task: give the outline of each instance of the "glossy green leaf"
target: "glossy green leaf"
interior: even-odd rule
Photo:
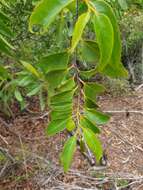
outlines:
[[[60,85],[62,86],[58,86],[60,87],[56,89],[56,92],[63,92],[72,90],[75,86],[74,78],[71,78],[65,81],[62,81],[64,82]]]
[[[84,113],[85,117],[91,122],[96,125],[97,123],[97,125],[101,125],[105,124],[109,121],[110,117],[107,115],[93,109],[86,109]]]
[[[89,79],[97,73],[97,70],[95,69],[90,69],[92,70],[84,71],[80,71],[80,76],[85,79]]]
[[[96,158],[97,162],[99,162],[102,157],[103,153],[103,152],[102,148],[101,143],[95,134],[89,129],[83,128],[83,132],[84,138],[88,146],[93,153]]]
[[[95,109],[100,107],[95,103],[97,102],[94,102],[94,101],[87,98],[85,98],[85,107],[88,108],[94,108]]]
[[[80,15],[75,25],[74,32],[73,30],[72,40],[71,51],[72,53],[81,39],[84,29],[90,18],[90,12],[85,12],[87,13],[82,13],[84,14]]]
[[[61,52],[63,53],[52,54],[42,58],[39,62],[38,67],[40,67],[45,74],[46,72],[46,74],[52,71],[58,71],[67,69],[68,62],[69,58],[69,54],[66,52]]]
[[[113,49],[114,41],[114,33],[112,25],[110,19],[105,15],[101,13],[97,13],[99,14],[95,14],[93,18],[94,25],[96,36],[96,40],[99,46],[100,52],[100,60],[98,65],[98,69],[101,71],[102,71],[104,67],[108,64],[111,58],[112,53]]]
[[[124,78],[122,77],[127,78],[128,78],[128,72],[125,68],[121,62],[119,65],[116,65],[110,64],[106,67],[104,68],[103,73],[111,77],[112,78],[116,78],[116,77],[120,78]]]
[[[109,4],[102,0],[93,0],[93,3],[97,11],[106,15],[109,17],[113,27],[114,31],[114,44],[111,59],[108,65],[104,68],[103,73],[109,76],[114,78],[119,77],[127,77],[127,72],[123,66],[122,67],[121,60],[121,41],[119,28],[116,17],[114,13],[112,8],[111,8]]]
[[[65,79],[67,72],[67,70],[60,70],[58,71],[52,71],[47,74],[46,74],[45,78],[48,83],[49,87],[49,89],[52,88],[54,88],[52,89],[56,88],[61,85],[62,81]]]
[[[71,102],[69,103],[64,102],[66,103],[62,104],[64,103],[51,104],[50,106],[52,110],[57,111],[62,111],[60,112],[64,111],[68,111],[67,112],[71,110],[72,108],[72,103]]]
[[[72,91],[68,91],[57,94],[51,97],[51,101],[50,99],[51,104],[58,103],[72,102],[74,91],[75,90],[70,90]]]
[[[48,136],[52,136],[56,134],[57,133],[61,132],[62,131],[66,128],[66,123],[67,125],[68,120],[64,120],[62,119],[60,120],[61,119],[57,120],[51,121],[46,129],[46,133]]]
[[[34,32],[34,27],[38,27],[38,32],[45,32],[46,30],[49,26],[54,20],[57,15],[58,14],[62,11],[61,10],[71,3],[74,0],[41,0],[35,8],[30,18],[29,25],[29,30],[32,32]]]
[[[96,134],[96,133],[100,133],[100,132],[99,128],[85,117],[82,117],[80,123],[81,126],[87,128],[91,130]]]
[[[99,47],[97,43],[98,42],[93,41],[89,41],[89,40],[87,41],[82,41],[81,48],[81,55],[83,60],[87,62],[90,62],[95,64],[96,62],[96,65],[99,61],[100,55]]]
[[[99,94],[103,93],[105,91],[105,87],[103,85],[92,82],[88,83],[87,82],[84,86],[84,92],[86,97],[92,101],[96,103],[96,96]]]
[[[63,119],[61,120],[66,119],[70,117],[71,117],[72,113],[72,110],[66,111],[57,111],[53,110],[52,112],[51,110],[50,116],[52,121],[55,120],[61,119],[59,120]]]
[[[67,172],[71,165],[72,160],[74,153],[76,149],[76,140],[77,142],[76,136],[72,136],[74,137],[70,137],[65,144],[62,152],[60,156],[60,160],[63,167],[64,167],[64,171]]]
[[[69,131],[73,131],[76,127],[74,122],[73,119],[70,119],[67,124],[66,127],[67,130]],[[72,115],[72,114],[71,113],[71,115]]]

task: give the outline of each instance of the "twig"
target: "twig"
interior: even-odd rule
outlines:
[[[143,86],[143,84],[139,85],[135,90],[136,91],[140,90]]]
[[[128,144],[141,151],[142,152],[143,152],[143,148],[142,148],[139,146],[135,145],[126,139],[123,138],[119,133],[114,130],[112,130],[113,133],[120,138],[123,142]]]
[[[2,135],[0,133],[0,137],[7,146],[8,144],[8,143]]]
[[[2,177],[4,173],[7,168],[8,164],[8,160],[4,165],[5,166],[1,169],[0,174],[0,179]]]
[[[105,110],[102,112],[107,113],[132,113],[139,114],[143,114],[143,110]]]

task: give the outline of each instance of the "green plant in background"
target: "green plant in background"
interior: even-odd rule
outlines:
[[[97,110],[97,103],[96,96],[99,94],[104,92],[105,88],[100,84],[93,82],[89,82],[92,76],[98,74],[113,77],[127,77],[127,72],[121,64],[121,43],[118,25],[113,10],[108,3],[102,0],[55,0],[51,1],[47,0],[41,0],[32,13],[29,23],[29,29],[32,33],[43,34],[47,33],[53,27],[53,23],[57,21],[56,19],[60,18],[61,22],[59,28],[61,38],[62,37],[65,25],[68,22],[68,26],[69,32],[66,38],[68,47],[61,46],[58,52],[54,51],[46,56],[42,57],[34,67],[30,64],[24,65],[39,81],[42,80],[47,91],[48,95],[48,105],[50,109],[50,122],[46,130],[47,135],[51,136],[66,129],[74,135],[68,139],[64,146],[60,159],[65,171],[69,169],[77,144],[77,140],[80,142],[83,152],[87,152],[84,147],[88,147],[96,158],[97,164],[102,156],[103,152],[100,140],[98,139],[98,135],[100,132],[99,126],[107,123],[110,117]],[[88,67],[85,69],[84,65],[88,65],[92,63],[92,67]],[[91,31],[91,38],[87,35],[87,31]],[[82,71],[79,65],[83,65]],[[66,17],[70,15],[70,20]],[[59,41],[56,42],[60,45]]]

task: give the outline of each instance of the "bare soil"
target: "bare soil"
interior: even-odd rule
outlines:
[[[48,139],[44,132],[48,122],[48,111],[44,113],[38,112],[39,108],[36,102],[33,102],[29,109],[33,111],[20,113],[16,109],[14,112],[15,118],[9,120],[1,116],[0,119],[0,146],[9,152],[6,153],[11,156],[14,160],[0,158],[0,190],[62,190],[66,189],[73,190],[87,190],[85,189],[94,190],[120,190],[118,189],[127,190],[143,190],[143,91],[140,91],[128,96],[118,97],[112,97],[109,95],[105,95],[98,100],[102,110],[109,112],[112,116],[108,125],[102,126],[102,132],[100,136],[105,152],[105,158],[107,162],[107,166],[90,166],[87,160],[83,157],[79,151],[77,151],[70,171],[66,174],[64,174],[60,166],[58,157],[67,136],[66,132],[57,135]]]

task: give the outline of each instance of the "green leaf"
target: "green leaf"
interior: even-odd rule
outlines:
[[[15,98],[20,102],[24,101],[23,100],[22,96],[19,90],[15,90],[14,95],[15,93]]]
[[[60,53],[52,54],[42,58],[39,62],[38,67],[40,67],[42,71],[46,74],[52,71],[58,71],[67,69],[67,67],[69,59],[69,54],[67,52],[64,52]]]
[[[57,111],[53,110],[52,112],[51,110],[50,116],[52,121],[60,119],[60,120],[63,119],[61,120],[69,118],[72,114],[72,110],[66,111],[64,111],[60,112],[62,111]]]
[[[68,91],[72,90],[75,86],[74,78],[71,78],[65,81],[62,81],[64,82],[60,85],[62,86],[58,86],[60,87],[56,89],[56,91],[57,93],[62,92]]]
[[[80,71],[80,76],[85,79],[89,79],[97,73],[97,70],[95,69],[90,69],[92,70],[84,71]]]
[[[38,78],[40,78],[40,73],[34,68],[36,67],[34,67],[29,63],[25,61],[21,61],[22,65],[32,74]]]
[[[67,172],[71,165],[72,160],[74,153],[76,149],[76,140],[77,142],[76,136],[72,136],[74,137],[70,137],[65,144],[62,152],[60,156],[61,164],[63,165],[65,173],[66,172]]]
[[[93,18],[94,25],[96,36],[96,40],[99,46],[100,52],[100,61],[98,65],[99,72],[100,71],[102,71],[104,67],[108,64],[111,58],[112,53],[113,49],[114,39],[114,33],[112,25],[109,18],[105,15],[100,13],[96,14],[95,14]]]
[[[100,133],[100,132],[99,128],[85,117],[82,117],[80,121],[80,125],[83,127],[87,128],[91,130],[96,134],[96,133]]]
[[[99,47],[97,43],[98,42],[93,41],[89,41],[90,40],[86,41],[82,41],[81,48],[81,54],[82,58],[84,61],[94,63],[94,65],[98,63],[99,62],[100,54]]]
[[[46,74],[45,78],[48,83],[49,87],[50,90],[52,87],[52,89],[56,88],[61,85],[62,81],[64,80],[67,73],[67,70],[61,70],[59,71],[52,71],[47,74]]]
[[[100,142],[96,135],[89,129],[83,128],[83,132],[84,138],[88,146],[93,153],[96,158],[97,162],[99,162],[102,157],[103,153],[102,147]]]
[[[41,85],[38,85],[38,86],[30,91],[27,95],[29,97],[36,95],[40,90],[41,89]]]
[[[75,90],[70,90],[72,91],[68,91],[57,94],[53,96],[52,96],[50,100],[51,104],[60,103],[60,104],[63,103],[68,102],[72,102],[74,91]]]
[[[71,118],[68,122],[66,127],[68,131],[73,131],[76,127],[74,122]],[[71,115],[72,115],[72,114],[71,113]]]
[[[84,86],[84,92],[86,97],[92,101],[96,103],[96,96],[99,94],[103,93],[105,91],[105,87],[102,85],[96,83],[90,82],[91,83],[86,83]]]
[[[5,36],[10,38],[14,36],[12,32],[5,24],[5,22],[4,24],[1,20],[0,23],[0,34],[4,35]]]
[[[10,76],[7,69],[4,67],[0,65],[0,78],[1,80],[8,79]]]
[[[74,0],[41,0],[35,8],[30,18],[29,25],[29,30],[32,32],[34,32],[34,27],[39,27],[38,30],[38,32],[45,32],[46,30],[49,26],[54,20],[57,15],[61,12],[61,10],[71,3]]]
[[[118,0],[118,2],[120,6],[123,10],[127,10],[128,9],[128,5],[126,0]]]
[[[88,108],[94,108],[95,109],[99,107],[95,102],[92,102],[94,101],[87,98],[85,98],[85,107]]]
[[[91,122],[96,125],[97,123],[97,125],[101,125],[105,124],[109,121],[110,117],[107,115],[93,109],[89,109],[85,110],[84,114],[87,119]]]
[[[128,78],[128,72],[122,64],[121,62],[119,65],[116,65],[110,64],[106,67],[104,68],[103,73],[111,77],[112,78],[116,78],[116,77],[120,78],[124,78],[122,77],[127,78]]]
[[[50,106],[52,110],[57,111],[62,111],[60,112],[64,111],[68,111],[67,112],[71,110],[72,108],[72,103],[71,102],[69,103],[63,103],[65,104],[61,103],[53,104],[54,105],[51,104]]]
[[[55,134],[60,132],[64,130],[66,127],[68,120],[69,119],[64,120],[62,119],[60,120],[61,119],[57,120],[51,121],[46,129],[46,133],[48,136],[52,136],[55,135]]]
[[[4,37],[3,38],[1,34],[0,36],[0,52],[4,53],[10,56],[12,56],[12,54],[11,50],[14,50],[14,47],[10,44],[8,42]]]
[[[93,3],[97,11],[103,14],[107,15],[111,22],[114,30],[114,44],[111,58],[109,63],[104,69],[102,72],[111,77],[127,77],[127,72],[124,68],[121,63],[121,41],[119,28],[117,20],[112,8],[106,2],[102,0],[93,0]]]
[[[85,12],[87,13],[82,13],[84,14],[80,15],[75,25],[74,31],[73,32],[72,39],[71,52],[73,52],[80,40],[82,36],[84,29],[90,18],[90,12]]]

